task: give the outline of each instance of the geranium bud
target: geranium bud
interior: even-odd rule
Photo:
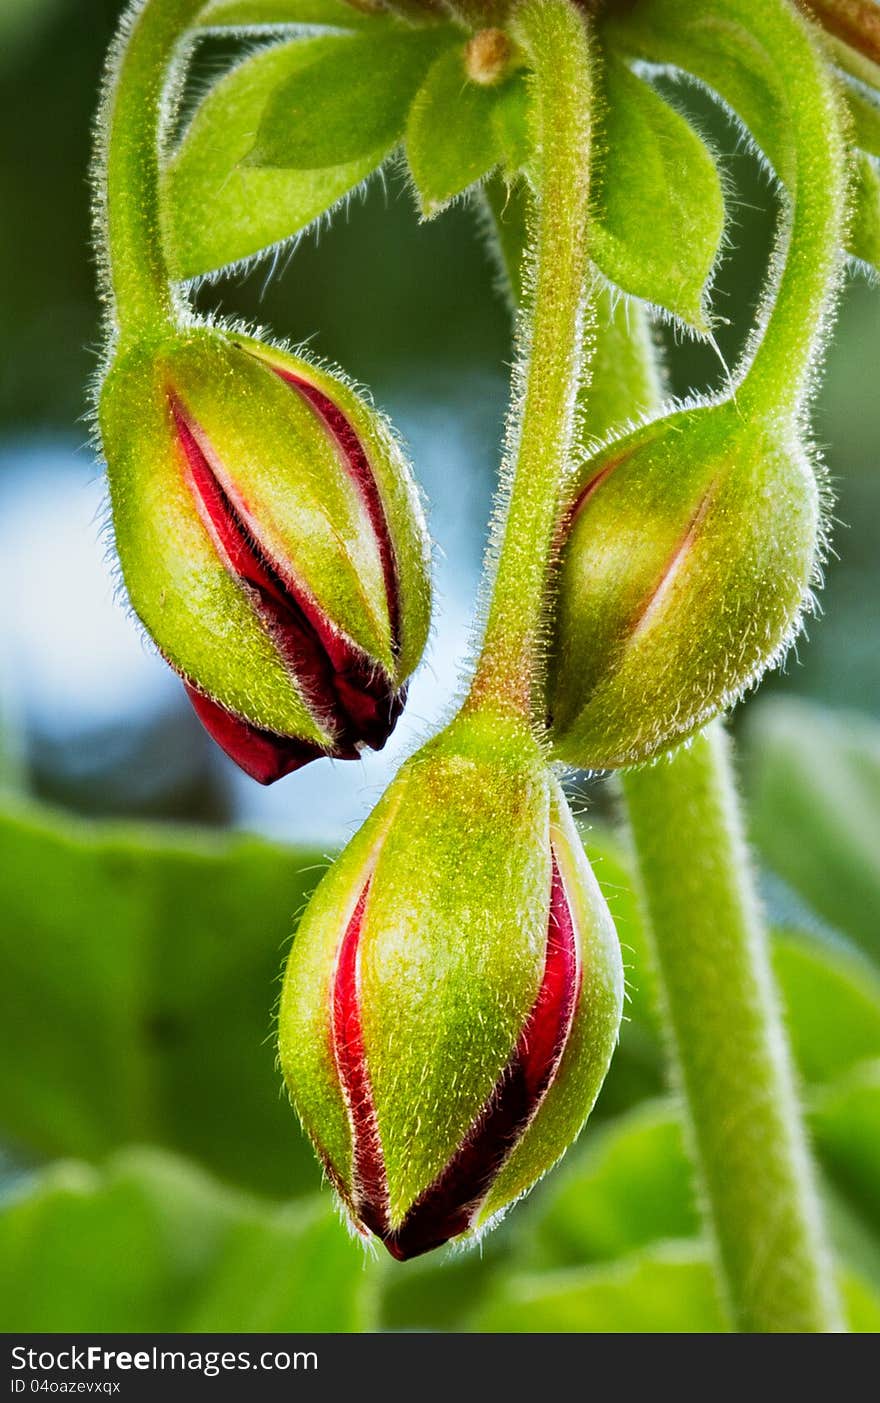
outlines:
[[[458,721],[405,765],[372,815],[319,885],[301,922],[288,963],[280,1012],[280,1058],[291,1097],[330,1177],[359,1231],[376,1235],[398,1260],[416,1256],[455,1238],[477,1233],[552,1166],[581,1129],[601,1086],[619,1030],[623,983],[619,946],[608,910],[586,858],[565,799],[532,736],[481,715]]]
[[[428,551],[423,517],[408,467],[385,422],[343,380],[298,357],[242,335],[197,327],[157,347],[130,352],[112,366],[100,397],[100,429],[107,462],[114,530],[124,581],[133,608],[171,666],[181,675],[198,716],[223,749],[250,775],[267,784],[320,755],[353,759],[363,746],[382,747],[403,706],[406,680],[421,656],[429,623]]]
[[[555,757],[584,768],[605,769],[641,762],[681,741],[734,701],[782,655],[796,631],[816,571],[820,528],[820,496],[812,463],[788,420],[743,422],[734,401],[673,413],[605,447],[587,464],[564,525],[554,637],[549,661],[548,720]]]

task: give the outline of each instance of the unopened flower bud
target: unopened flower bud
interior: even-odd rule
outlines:
[[[137,348],[113,364],[101,393],[100,427],[108,469],[114,532],[130,604],[169,663],[182,677],[197,714],[213,737],[246,772],[266,784],[321,755],[352,759],[364,745],[380,748],[392,730],[405,698],[405,681],[421,656],[429,621],[428,551],[420,504],[406,463],[384,421],[345,383],[312,363],[248,337],[197,327],[153,349]]]
[[[331,1180],[361,1233],[374,1233],[397,1259],[410,1258],[485,1226],[550,1168],[580,1131],[601,1086],[619,1030],[623,980],[619,947],[609,912],[586,858],[564,796],[532,738],[484,716],[458,721],[404,766],[373,814],[320,884],[303,918],[289,959],[280,1012],[280,1059],[293,1101]]]
[[[795,431],[786,421],[743,422],[734,402],[673,413],[607,446],[587,464],[565,528],[560,565],[555,633],[549,664],[548,717],[555,756],[582,768],[605,769],[640,762],[678,743],[740,697],[785,650],[796,630],[815,573],[820,529],[819,493],[813,467]]]

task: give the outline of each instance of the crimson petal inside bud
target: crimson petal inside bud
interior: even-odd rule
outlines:
[[[403,1222],[393,1229],[389,1222],[389,1196],[365,1052],[360,1011],[359,943],[370,884],[363,889],[341,944],[333,991],[333,1038],[336,1063],[351,1121],[354,1144],[352,1186],[346,1197],[357,1220],[381,1239],[392,1256],[402,1261],[432,1250],[470,1228],[497,1175],[536,1114],[558,1068],[570,1034],[581,983],[579,951],[573,915],[554,854],[544,973],[540,989],[506,1068],[464,1140],[441,1173],[409,1210]]]
[[[326,753],[318,746],[294,737],[285,737],[259,728],[225,708],[186,682],[184,686],[197,716],[210,735],[244,772],[261,784],[270,784]]]
[[[186,479],[201,515],[227,568],[248,590],[255,609],[295,681],[334,742],[325,749],[296,737],[287,737],[260,728],[188,684],[187,691],[201,722],[229,756],[254,778],[266,785],[322,754],[344,759],[355,758],[362,743],[380,750],[395,726],[405,700],[405,688],[396,690],[383,670],[333,627],[283,564],[270,559],[245,504],[235,497],[233,485],[224,482],[199,441],[198,432],[176,400],[172,408],[186,467]],[[394,647],[397,643],[397,588],[391,543],[379,495],[366,456],[351,425],[332,402],[304,382],[295,382],[327,423],[364,500],[380,544]]]

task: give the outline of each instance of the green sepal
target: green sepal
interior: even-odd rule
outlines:
[[[595,177],[596,220],[592,234],[592,256],[607,278],[624,291],[665,309],[699,333],[708,333],[707,287],[717,258],[724,227],[724,204],[721,183],[715,160],[690,124],[611,52],[603,68],[604,104],[596,140],[597,162]]]
[[[458,45],[435,60],[411,105],[406,131],[406,152],[422,215],[432,219],[455,198],[499,166],[511,176],[524,161],[527,148],[526,119],[527,97],[523,73],[515,74],[499,85],[483,86],[470,80],[466,71],[464,46]]]
[[[325,40],[326,49],[279,83],[269,94],[251,151],[247,154],[246,165],[310,170],[357,160],[378,151],[388,154],[403,137],[409,107],[433,59],[456,34],[450,27],[423,30],[383,27],[382,33],[371,32]]]
[[[194,278],[251,257],[301,232],[332,208],[380,166],[389,152],[384,144],[351,160],[311,170],[260,168],[245,164],[269,92],[322,54],[330,53],[338,40],[324,37],[279,44],[248,57],[214,85],[200,104],[166,170],[163,188],[163,220],[167,257],[173,274],[179,278]]]
[[[571,1031],[559,1068],[533,1120],[493,1184],[479,1215],[483,1225],[523,1194],[559,1160],[581,1131],[600,1091],[618,1039],[623,1008],[624,982],[620,945],[607,903],[587,858],[564,793],[555,781],[551,789],[550,839],[575,922],[582,970],[582,981]]]
[[[587,768],[607,769],[638,763],[678,743],[735,700],[785,648],[797,626],[815,570],[820,504],[814,471],[794,427],[783,422],[743,422],[733,401],[669,415],[604,448],[582,471],[581,493],[593,483],[569,529],[561,563],[555,641],[551,654],[549,700],[554,750],[559,759]]]
[[[343,412],[366,452],[385,515],[393,551],[398,601],[396,647],[391,646],[390,620],[383,603],[378,633],[373,640],[374,655],[398,685],[406,680],[421,660],[429,634],[431,613],[430,541],[421,498],[408,462],[387,418],[341,375],[284,350],[243,335],[235,339],[254,356],[300,376],[317,386]],[[348,571],[352,590],[352,637],[359,642],[357,619],[364,609],[375,615],[376,590],[381,586],[376,571],[378,557],[369,560],[357,548],[357,534],[353,531],[346,533],[342,564],[330,566],[331,575],[342,582]],[[313,486],[322,505],[332,505],[332,479],[314,459]],[[334,592],[328,591],[335,617],[345,629]],[[339,482],[347,497],[351,483],[347,472]],[[322,586],[318,576],[316,590]]]

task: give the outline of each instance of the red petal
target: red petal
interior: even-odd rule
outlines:
[[[359,963],[359,944],[369,886],[368,882],[361,893],[340,947],[333,989],[333,1025],[332,1040],[337,1069],[350,1117],[353,1143],[352,1185],[345,1195],[356,1218],[380,1238],[387,1232],[387,1184],[370,1079],[367,1069],[360,1012]]]
[[[306,741],[281,736],[269,731],[260,729],[224,708],[184,681],[184,686],[195,711],[206,730],[232,760],[249,776],[265,786],[270,784],[326,753],[321,748]]]

